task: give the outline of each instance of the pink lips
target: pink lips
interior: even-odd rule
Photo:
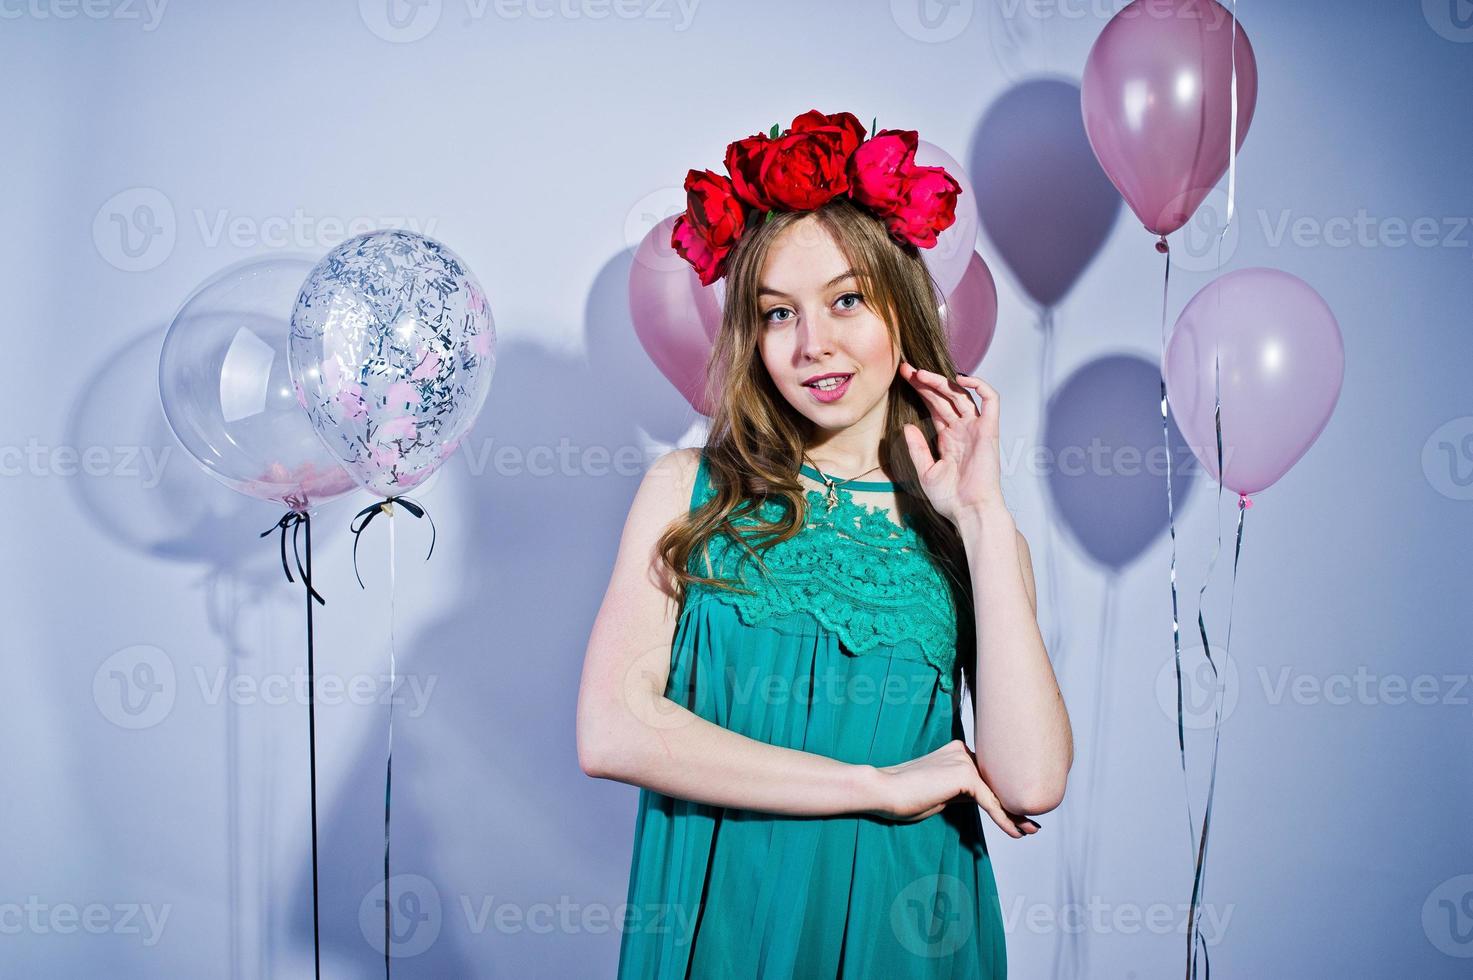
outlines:
[[[810,385],[808,389],[816,400],[822,403],[830,403],[836,401],[843,396],[852,380],[852,374],[836,387],[828,391]]]

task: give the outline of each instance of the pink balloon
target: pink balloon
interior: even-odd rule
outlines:
[[[946,327],[950,352],[961,373],[971,374],[982,361],[994,337],[998,310],[998,300],[994,278],[982,257],[974,252],[961,281],[941,308],[942,317]]]
[[[935,246],[919,250],[939,290],[942,300],[958,287],[968,268],[970,259],[975,253],[979,220],[977,198],[967,174],[958,162],[941,148],[924,140],[918,140],[915,161],[918,166],[942,166],[962,187],[957,199],[954,223],[938,235]]]
[[[1240,22],[1234,32],[1232,13],[1214,0],[1134,0],[1110,19],[1088,54],[1082,81],[1081,105],[1087,137],[1102,167],[1145,227],[1154,234],[1165,235],[1183,226],[1228,168],[1231,116],[1231,79],[1236,58],[1237,112],[1237,147],[1241,148],[1253,115],[1257,91],[1257,69],[1252,47]]]
[[[702,286],[694,270],[669,244],[676,215],[661,220],[647,233],[636,250],[630,272],[629,287],[630,312],[637,337],[654,364],[699,413],[709,416],[714,406],[706,405],[704,391],[707,361],[722,318],[715,287]]]
[[[1220,391],[1224,486],[1242,494],[1256,493],[1275,483],[1304,455],[1326,425],[1337,402],[1344,374],[1344,344],[1336,319],[1322,297],[1302,279],[1276,269],[1258,267],[1232,271],[1210,282],[1184,307],[1165,348],[1163,370],[1169,403],[1182,433],[1215,481],[1217,477],[1214,370]]]

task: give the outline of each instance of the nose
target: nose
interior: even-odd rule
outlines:
[[[832,353],[834,348],[834,326],[826,321],[823,316],[817,317],[804,317],[800,325],[800,351],[806,360],[817,361]]]

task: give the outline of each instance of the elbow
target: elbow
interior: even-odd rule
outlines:
[[[584,774],[591,777],[634,783],[643,775],[647,762],[649,726],[641,720],[658,709],[658,705],[648,708],[641,696],[630,703],[591,698],[579,706],[576,723],[576,737],[579,765]]]
[[[1055,780],[1043,781],[1020,788],[1005,799],[999,799],[1007,811],[1017,814],[1033,816],[1049,813],[1061,804],[1065,794],[1067,776]]]
[[[589,777],[604,779],[617,779],[622,770],[610,751],[611,740],[601,735],[591,737],[580,727],[577,742],[578,761],[582,772]]]
[[[612,726],[601,723],[580,713],[576,727],[576,744],[579,766],[585,775],[595,778],[614,778],[615,766],[609,750],[615,740],[610,738],[608,734]]]
[[[580,768],[585,775],[595,778],[610,779],[627,782],[633,770],[629,757],[630,741],[618,725],[598,722],[590,723],[579,722],[577,734],[577,751]]]
[[[580,768],[585,775],[594,778],[608,778],[609,768],[601,753],[596,752],[593,746],[589,744],[580,736],[577,748]]]

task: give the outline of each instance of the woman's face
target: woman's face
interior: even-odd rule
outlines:
[[[876,412],[881,418],[900,359],[884,320],[860,291],[860,284],[838,244],[818,220],[807,216],[784,230],[770,245],[760,277],[758,303],[762,320],[759,348],[762,360],[781,395],[800,413],[822,430],[841,430]],[[840,375],[837,386],[828,391],[809,383],[829,375]]]

